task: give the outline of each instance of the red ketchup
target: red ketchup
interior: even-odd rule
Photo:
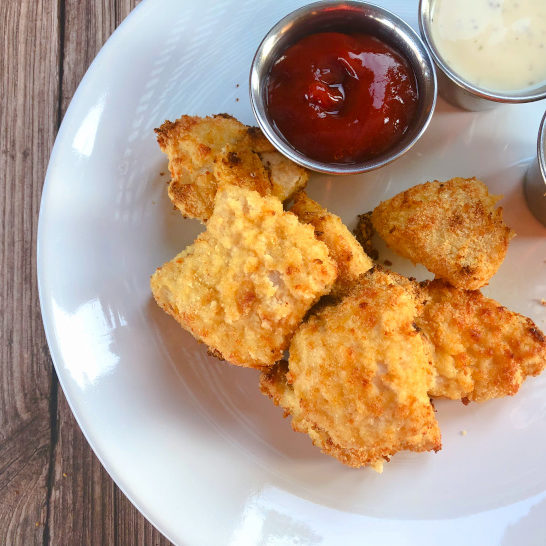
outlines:
[[[268,108],[273,121],[289,142],[308,157],[324,162],[351,163],[362,161],[378,156],[398,142],[407,130],[415,112],[418,96],[414,74],[407,61],[382,41],[370,35],[329,32],[309,35],[287,49],[274,65],[269,76],[267,92]]]

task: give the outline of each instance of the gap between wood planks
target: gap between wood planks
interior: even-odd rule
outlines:
[[[50,436],[50,443],[47,479],[46,484],[46,516],[44,524],[43,541],[44,546],[48,546],[50,542],[50,505],[54,482],[55,458],[58,441],[58,417],[57,412],[59,383],[55,368],[51,362],[51,382],[49,408]],[[58,46],[59,55],[58,64],[57,113],[56,134],[58,133],[62,120],[63,115],[62,110],[62,100],[64,65],[65,12],[65,0],[58,0],[58,27],[59,31]]]

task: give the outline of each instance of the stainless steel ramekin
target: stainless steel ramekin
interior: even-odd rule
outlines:
[[[545,112],[539,129],[537,143],[537,156],[530,165],[526,175],[524,186],[527,203],[530,210],[539,221],[546,226],[546,112]]]
[[[287,157],[302,166],[315,171],[332,174],[355,174],[376,169],[396,159],[409,150],[422,135],[429,123],[436,103],[437,85],[433,62],[425,45],[409,25],[392,13],[375,5],[356,1],[322,1],[310,4],[291,13],[276,24],[263,39],[255,55],[250,72],[250,98],[253,110],[259,125],[267,137],[277,149]],[[376,36],[395,49],[408,60],[416,78],[419,97],[416,113],[408,130],[399,142],[383,154],[367,161],[356,163],[327,163],[309,158],[293,147],[276,127],[269,115],[267,105],[267,84],[269,74],[274,63],[286,49],[306,35],[325,31],[353,32],[366,33]]]
[[[492,109],[502,103],[519,103],[530,102],[546,98],[546,85],[536,89],[532,93],[528,91],[517,91],[501,93],[497,93],[477,87],[454,72],[445,61],[433,42],[431,31],[431,21],[433,12],[434,0],[420,0],[419,7],[419,24],[422,36],[431,52],[437,71],[439,92],[442,97],[452,104],[467,110],[475,111]]]

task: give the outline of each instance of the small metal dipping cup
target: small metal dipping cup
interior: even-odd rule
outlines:
[[[364,2],[348,1],[324,1],[310,4],[291,13],[278,22],[267,34],[259,46],[252,63],[250,75],[250,98],[253,110],[259,125],[266,136],[277,149],[288,158],[302,166],[315,171],[332,174],[351,174],[365,172],[384,166],[407,152],[423,134],[430,121],[436,103],[437,85],[433,62],[425,45],[411,27],[398,17],[385,9]],[[377,37],[398,51],[409,63],[415,75],[419,99],[415,114],[407,131],[400,140],[388,150],[377,157],[358,163],[328,163],[309,158],[290,144],[276,126],[269,114],[267,104],[267,93],[268,77],[273,65],[286,49],[307,35],[331,31],[336,32],[369,34]]]
[[[419,23],[421,34],[431,53],[437,70],[439,92],[442,97],[453,105],[467,110],[476,111],[491,109],[503,103],[519,103],[530,102],[546,98],[546,84],[530,92],[529,90],[517,91],[495,92],[477,87],[454,72],[445,61],[433,42],[431,28],[433,9],[435,0],[420,0],[419,7]]]
[[[526,175],[524,186],[525,190],[525,195],[529,209],[542,224],[546,226],[546,111],[539,129],[537,143],[537,156],[530,165]]]

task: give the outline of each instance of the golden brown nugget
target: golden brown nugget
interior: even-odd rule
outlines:
[[[516,393],[527,376],[535,376],[542,372],[546,364],[546,339],[532,320],[507,309],[494,300],[485,297],[478,291],[465,291],[454,288],[443,280],[425,281],[421,286],[425,301],[423,312],[415,322],[433,345],[433,363],[436,370],[436,376],[433,388],[429,391],[429,395],[479,402]]]
[[[500,197],[490,195],[484,183],[474,178],[470,179],[455,178],[445,182],[434,181],[415,186],[380,204],[372,213],[372,224],[379,234],[394,251],[416,263],[421,263],[438,277],[445,279],[458,288],[473,290],[485,285],[498,269],[505,257],[509,241],[515,234],[502,222],[502,208],[494,208]]]
[[[347,292],[352,286],[359,276],[373,267],[373,262],[364,252],[359,243],[342,222],[339,217],[329,212],[309,197],[303,191],[296,194],[294,203],[290,209],[303,222],[314,226],[316,237],[327,245],[331,257],[335,260],[338,270],[338,276],[332,291],[332,296],[340,296]]]
[[[280,359],[292,336],[307,311],[321,296],[329,291],[336,278],[336,265],[329,256],[327,246],[315,239],[312,227],[300,223],[295,215],[283,211],[281,202],[273,197],[263,197],[254,191],[229,185],[218,190],[215,201],[215,208],[205,230],[193,244],[155,272],[151,280],[152,292],[158,304],[199,340],[208,345],[212,353],[236,365],[258,368],[271,365]]]
[[[424,451],[441,449],[440,431],[427,393],[432,384],[433,374],[427,345],[413,324],[419,305],[414,293],[398,283],[390,273],[374,270],[363,275],[350,294],[336,306],[327,307],[302,324],[292,339],[288,365],[281,363],[261,375],[261,391],[268,395],[291,416],[294,430],[307,433],[318,448],[354,468],[368,464],[381,472],[383,462],[400,450]]]
[[[307,184],[308,172],[292,162],[276,151],[258,128],[246,126],[228,114],[220,114],[211,117],[183,116],[174,122],[167,121],[156,130],[159,147],[168,155],[171,180],[169,187],[169,198],[184,216],[199,219],[205,223],[212,213],[215,195],[220,181],[255,190],[262,195],[271,194],[284,201]]]

